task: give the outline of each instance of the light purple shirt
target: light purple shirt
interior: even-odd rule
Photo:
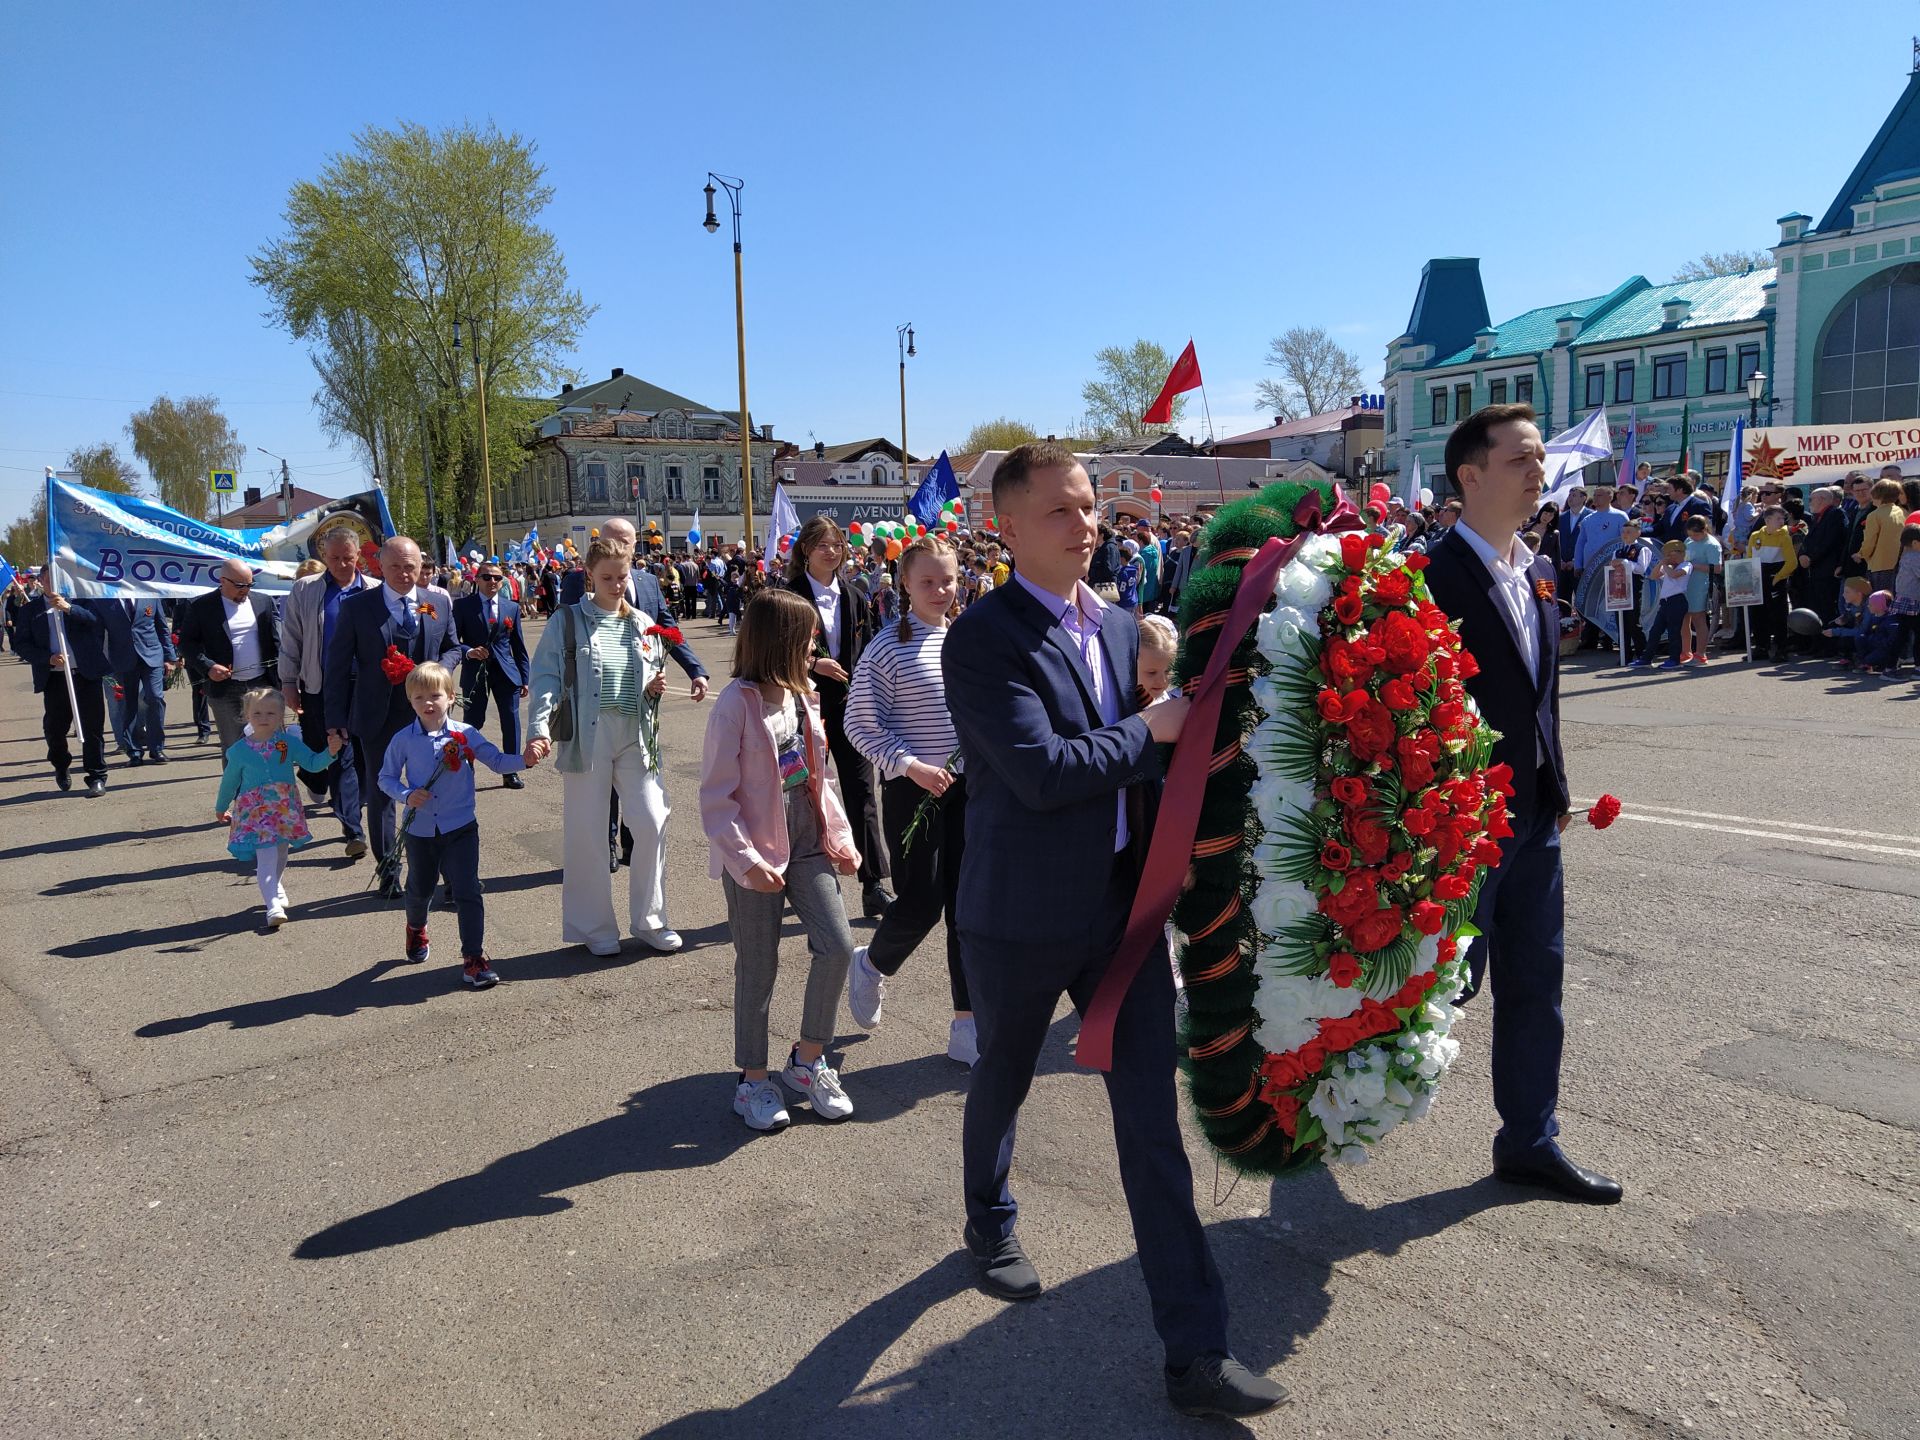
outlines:
[[[1076,581],[1074,600],[1068,600],[1038,586],[1017,570],[1012,573],[1021,586],[1056,618],[1062,629],[1071,637],[1089,672],[1096,711],[1103,725],[1114,725],[1120,718],[1119,698],[1111,685],[1101,635],[1102,617],[1108,605],[1084,582]],[[1124,790],[1116,794],[1117,809],[1115,854],[1125,849],[1130,841]]]

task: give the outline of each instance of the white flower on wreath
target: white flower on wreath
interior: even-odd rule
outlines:
[[[1249,801],[1257,818],[1265,830],[1274,831],[1284,823],[1295,821],[1310,814],[1315,800],[1315,787],[1279,775],[1262,773],[1249,792]],[[1262,873],[1273,873],[1263,866]]]
[[[1259,982],[1254,997],[1255,1009],[1260,1018],[1253,1037],[1267,1052],[1284,1055],[1299,1049],[1318,1035],[1320,1020],[1347,1016],[1359,1008],[1360,997],[1354,990],[1337,987],[1324,976],[1303,976],[1274,973],[1255,959]],[[1262,954],[1270,956],[1275,952],[1270,949]]]
[[[1324,555],[1314,551],[1314,541],[1323,537],[1309,537],[1276,578],[1275,595],[1281,605],[1316,616],[1331,601],[1333,589]],[[1333,545],[1334,559],[1338,559],[1338,542]]]
[[[1321,635],[1317,617],[1320,610],[1294,606],[1284,600],[1262,616],[1256,630],[1256,645],[1262,655],[1273,665],[1306,668],[1312,663],[1311,642]]]
[[[1260,882],[1252,902],[1252,913],[1256,928],[1265,936],[1277,936],[1317,910],[1314,894],[1299,882],[1268,877]]]

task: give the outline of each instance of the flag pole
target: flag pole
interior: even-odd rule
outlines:
[[[1199,387],[1203,400],[1203,411],[1207,424],[1209,445],[1212,450],[1216,468],[1216,480],[1222,506],[1227,503],[1222,470],[1217,450],[1217,444],[1204,382]]]
[[[84,743],[71,656],[61,612],[49,603],[49,623],[63,661],[61,668],[69,697],[72,735]],[[55,525],[54,512],[54,471],[49,465],[46,469],[47,537],[47,579],[53,586],[51,595],[59,595],[58,581],[57,554],[54,544]]]

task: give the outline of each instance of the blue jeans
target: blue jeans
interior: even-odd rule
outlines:
[[[1654,621],[1647,635],[1644,655],[1650,658],[1664,637],[1668,643],[1667,662],[1677,664],[1680,660],[1685,621],[1688,613],[1686,595],[1682,593],[1659,601]]]
[[[444,878],[453,894],[463,957],[484,955],[484,908],[479,870],[479,828],[476,821],[451,832],[434,835],[408,833],[405,838],[407,869],[405,891],[405,910],[409,926],[425,928],[437,878]]]
[[[347,838],[363,837],[361,783],[352,740],[348,740],[325,771],[319,773],[303,772],[302,780],[316,792],[324,791]],[[303,741],[316,750],[325,748],[328,739],[321,694],[302,690],[299,725]]]
[[[165,749],[165,724],[164,668],[143,665],[114,677],[122,692],[122,698],[116,705],[114,730],[119,747],[130,755],[163,754]]]

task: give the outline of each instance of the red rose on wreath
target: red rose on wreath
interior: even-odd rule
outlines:
[[[1433,892],[1435,897],[1442,901],[1453,901],[1465,899],[1470,890],[1470,882],[1455,874],[1449,874],[1439,877],[1434,883]]]
[[[1381,823],[1366,815],[1354,815],[1349,818],[1348,833],[1354,849],[1362,862],[1369,865],[1377,865],[1386,859],[1391,839],[1389,833]]]
[[[1343,592],[1333,600],[1333,608],[1336,619],[1344,625],[1354,625],[1360,622],[1364,613],[1362,600],[1358,593]]]
[[[1349,928],[1349,932],[1358,948],[1364,951],[1376,951],[1384,948],[1399,939],[1404,926],[1404,918],[1399,906],[1391,906],[1361,917],[1356,924]]]
[[[1425,632],[1417,621],[1403,612],[1393,611],[1382,617],[1373,628],[1372,639],[1383,648],[1387,668],[1400,675],[1407,675],[1425,667],[1431,651],[1431,645]]]
[[[1457,661],[1457,673],[1462,680],[1474,678],[1480,673],[1480,668],[1470,652],[1462,648],[1458,650]]]
[[[1329,957],[1328,978],[1336,985],[1343,988],[1350,988],[1361,974],[1361,967],[1357,959],[1351,952],[1337,951]]]
[[[1323,656],[1323,668],[1329,678],[1337,684],[1365,683],[1372,676],[1373,668],[1363,649],[1338,636],[1328,638]]]
[[[1405,567],[1417,571],[1425,570],[1429,562],[1429,557],[1423,553],[1412,552],[1403,556]]]
[[[1344,716],[1343,698],[1339,692],[1330,688],[1320,690],[1316,696],[1316,706],[1321,719],[1330,724],[1340,723]]]
[[[1396,728],[1392,713],[1387,707],[1371,697],[1363,697],[1363,704],[1347,707],[1354,712],[1346,719],[1346,731],[1348,743],[1354,754],[1364,760],[1373,761],[1387,753],[1395,738]]]
[[[1418,696],[1412,685],[1405,679],[1396,677],[1383,684],[1380,690],[1380,697],[1389,709],[1398,712],[1410,711],[1419,704]]]
[[[1347,532],[1341,536],[1340,545],[1343,565],[1349,570],[1359,570],[1365,565],[1370,548],[1365,535],[1358,532]]]
[[[1344,806],[1364,806],[1370,802],[1371,794],[1365,781],[1359,777],[1343,776],[1334,779],[1331,784],[1331,793],[1334,800]]]
[[[401,685],[414,668],[414,662],[394,646],[389,644],[385,655],[380,662],[380,669],[391,685]]]
[[[1430,900],[1424,900],[1415,903],[1412,908],[1410,917],[1413,925],[1422,935],[1437,935],[1445,922],[1445,906]]]
[[[1381,879],[1389,883],[1396,883],[1404,878],[1411,868],[1414,858],[1411,851],[1403,851],[1391,857],[1380,869]]]
[[[1334,839],[1326,839],[1320,849],[1320,863],[1328,869],[1337,872],[1343,872],[1352,867],[1352,853],[1347,846]]]

